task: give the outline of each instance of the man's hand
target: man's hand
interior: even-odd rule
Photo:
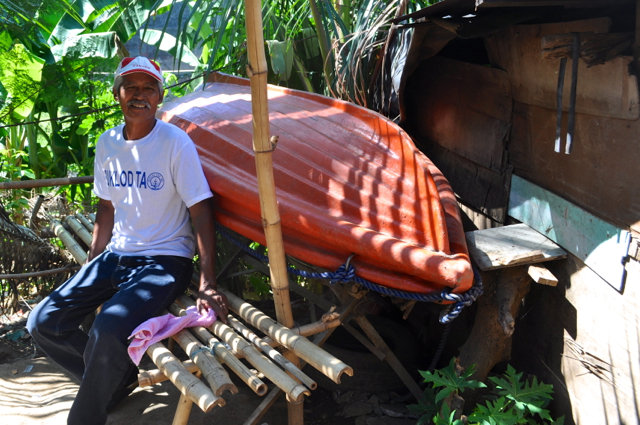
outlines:
[[[201,288],[198,293],[198,297],[196,302],[198,310],[201,314],[205,314],[210,308],[216,313],[217,319],[221,320],[223,323],[227,323],[228,307],[228,301],[225,295],[208,286],[203,289]]]

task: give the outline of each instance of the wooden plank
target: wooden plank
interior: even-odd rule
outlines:
[[[471,256],[481,270],[484,271],[525,264],[530,264],[558,259],[566,257],[566,252],[546,237],[523,223],[469,232],[466,233],[469,251]]]
[[[559,280],[546,268],[541,266],[535,265],[529,265],[527,272],[534,282],[545,285],[550,286],[557,286]]]
[[[526,180],[514,175],[512,179],[508,214],[537,230],[580,259],[597,274],[617,290],[622,292],[626,275],[624,261],[627,256],[631,239],[630,232],[619,228],[593,215],[558,196]]]

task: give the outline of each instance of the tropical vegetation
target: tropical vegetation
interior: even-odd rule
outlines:
[[[168,76],[173,95],[180,95],[195,88],[209,72],[216,70],[244,76],[247,62],[245,52],[246,35],[243,0],[4,0],[0,5],[0,180],[5,181],[92,174],[92,150],[98,134],[121,119],[110,92],[110,75],[121,56],[137,53],[127,51],[127,42],[137,35],[147,44],[153,46],[153,56],[168,54],[173,58],[172,69],[179,71],[190,70],[190,77],[182,73]],[[383,50],[388,37],[392,18],[424,7],[428,1],[332,0],[268,0],[263,2],[264,31],[270,71],[269,82],[344,98],[368,106],[374,103],[373,81],[379,80]],[[25,192],[2,193],[2,202],[19,220]],[[90,187],[74,187],[64,191],[71,202],[90,204]],[[177,30],[169,32],[168,23],[172,15],[177,23]],[[179,85],[177,75],[188,82]]]
[[[93,150],[99,134],[122,120],[111,91],[113,71],[122,57],[140,54],[164,59],[169,96],[180,96],[198,87],[210,72],[217,71],[246,76],[246,34],[243,0],[3,0],[0,4],[0,183],[40,179],[93,175]],[[269,82],[342,98],[373,108],[379,105],[386,45],[398,28],[391,26],[392,18],[420,9],[428,4],[428,0],[264,0],[262,4],[265,47],[268,59]],[[93,202],[90,184],[75,184],[60,187],[0,190],[0,212],[5,209],[15,224],[33,226],[34,200],[44,193],[47,199],[64,200],[73,213],[91,211]],[[128,50],[137,38],[144,42],[145,51]],[[7,284],[0,278],[0,292],[4,294]]]
[[[523,372],[518,372],[510,364],[502,374],[488,377],[489,385],[472,378],[474,370],[473,366],[466,369],[461,368],[456,359],[452,358],[446,367],[433,371],[419,371],[427,386],[419,403],[408,407],[419,416],[417,424],[454,425],[498,425],[539,424],[560,425],[564,424],[564,417],[553,419],[548,407],[552,399],[553,387],[540,381],[535,377],[526,377]],[[471,392],[475,392],[472,398],[479,400],[474,406],[466,406],[464,396]]]

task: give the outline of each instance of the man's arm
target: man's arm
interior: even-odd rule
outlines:
[[[104,251],[111,238],[114,224],[114,208],[111,202],[103,199],[99,199],[97,209],[96,218],[92,235],[92,241],[87,262],[90,261]]]
[[[226,297],[222,294],[217,292],[217,284],[215,274],[215,261],[216,257],[215,236],[215,229],[213,217],[213,213],[212,198],[208,198],[190,207],[189,211],[195,232],[200,262],[200,276],[199,289],[197,303],[198,310],[203,313],[209,309],[213,309],[219,319],[226,323],[226,318],[228,314],[227,301]]]

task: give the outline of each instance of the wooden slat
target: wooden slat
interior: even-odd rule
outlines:
[[[549,270],[544,267],[539,266],[535,265],[530,265],[527,270],[528,274],[532,279],[536,283],[545,285],[550,286],[557,286],[558,280]]]
[[[466,233],[470,255],[482,271],[497,269],[512,266],[542,262],[566,257],[566,252],[546,237],[525,224],[517,224],[501,227],[474,231]]]

